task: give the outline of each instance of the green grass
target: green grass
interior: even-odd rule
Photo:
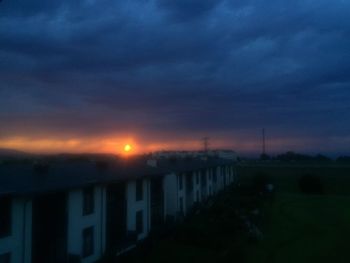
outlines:
[[[307,262],[350,262],[350,251],[348,247],[350,243],[350,166],[320,165],[307,165],[299,164],[287,165],[248,165],[239,167],[239,173],[243,183],[249,183],[258,172],[263,172],[269,176],[276,187],[277,194],[275,200],[272,204],[265,204],[264,213],[267,218],[263,227],[264,238],[258,245],[249,247],[249,252],[246,259],[248,263],[296,262],[300,263]],[[301,194],[298,187],[298,179],[304,174],[312,174],[320,177],[325,189],[325,195],[319,196]]]
[[[301,263],[305,262],[350,262],[350,256],[348,248],[348,244],[350,244],[350,197],[326,196],[312,196],[284,194],[277,196],[274,203],[269,207],[264,207],[269,217],[263,231],[265,234],[264,239],[256,246],[250,248],[250,252],[247,256],[247,262],[267,262],[271,263],[276,262],[292,263],[297,262]]]

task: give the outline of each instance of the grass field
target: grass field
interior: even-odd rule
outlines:
[[[255,165],[243,165],[238,169],[241,183],[247,185],[258,172],[263,172],[267,174],[276,187],[276,194],[273,201],[259,202],[262,218],[259,226],[263,233],[263,239],[257,242],[249,242],[246,233],[230,226],[237,224],[232,212],[244,198],[233,189],[218,198],[216,206],[210,211],[191,219],[172,236],[157,241],[141,256],[136,254],[129,262],[192,262],[234,262],[257,263],[295,263],[350,262],[350,167],[327,165]],[[305,174],[312,174],[320,176],[325,189],[325,195],[309,195],[301,193],[298,187],[298,179]],[[185,233],[183,238],[179,237]]]
[[[286,263],[293,262],[350,262],[350,252],[348,248],[350,243],[350,167],[346,166],[322,165],[271,165],[241,166],[239,172],[243,181],[248,180],[258,172],[263,172],[267,174],[276,186],[277,194],[273,203],[264,205],[264,214],[268,217],[263,224],[264,239],[255,246],[250,247],[250,253],[246,253],[246,260],[250,263],[260,262],[265,263],[282,262]],[[312,174],[320,176],[325,189],[325,195],[307,195],[300,193],[298,186],[298,179],[304,174]]]
[[[265,207],[266,214],[269,218],[266,223],[263,230],[264,234],[264,239],[255,246],[251,247],[251,253],[247,254],[247,262],[256,262],[268,263],[278,262],[291,263],[297,262],[301,263],[305,262],[350,262],[350,254],[348,249],[350,242],[350,197],[346,196],[308,196],[297,194],[280,194],[276,198],[271,207]]]

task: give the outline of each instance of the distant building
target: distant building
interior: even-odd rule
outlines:
[[[142,160],[124,162],[107,160],[107,162],[86,160],[75,161],[61,160],[46,165],[29,163],[0,165],[0,263],[56,263],[81,262],[86,263],[95,262],[107,252],[116,254],[121,254],[135,247],[138,241],[147,238],[150,232],[159,229],[167,220],[176,221],[186,215],[195,204],[203,201],[233,182],[236,176],[235,162],[231,159],[213,157],[203,160],[199,158],[187,159],[168,159]]]
[[[173,157],[180,158],[186,158],[193,157],[191,158],[206,157],[217,157],[225,159],[237,160],[237,155],[235,151],[231,150],[210,150],[206,151],[159,151],[152,153],[152,157],[155,158],[175,158]]]

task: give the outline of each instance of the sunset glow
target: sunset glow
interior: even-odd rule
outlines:
[[[32,137],[14,137],[7,139],[0,139],[0,148],[14,149],[27,152],[40,154],[44,153],[86,153],[90,152],[95,153],[104,153],[122,155],[136,155],[165,150],[201,150],[203,146],[201,141],[195,138],[189,137],[176,138],[175,136],[161,140],[154,140],[153,138],[139,137],[135,134],[123,134],[110,137],[80,137],[63,138],[57,137],[38,138]],[[315,149],[318,151],[323,151],[330,149],[336,151],[336,146],[340,143],[341,139],[333,138],[334,146],[327,144],[320,144],[320,141],[314,138],[302,138],[298,139],[285,137],[276,137],[268,140],[268,148],[270,152],[280,152],[286,149],[291,149],[295,151],[309,149]],[[229,149],[234,149],[241,153],[252,153],[256,151],[260,144],[259,138],[249,139],[249,137],[236,134],[235,140],[227,140],[225,137],[212,139],[210,147],[213,149],[218,149],[222,148]]]
[[[128,144],[127,143],[124,147],[124,152],[130,152],[132,149],[132,147]]]

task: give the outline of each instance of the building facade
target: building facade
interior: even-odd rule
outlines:
[[[0,178],[7,182],[14,176],[26,178],[29,184],[18,186],[21,181],[0,185],[0,263],[56,263],[75,262],[90,263],[95,262],[107,253],[120,254],[136,246],[138,242],[148,237],[150,233],[168,221],[174,222],[186,216],[196,204],[203,202],[233,182],[235,178],[235,163],[228,160],[215,159],[214,161],[197,161],[165,165],[158,165],[152,162],[152,172],[147,169],[122,168],[114,167],[107,170],[96,169],[92,166],[76,169],[70,174],[71,169],[51,169],[52,172],[42,175],[29,174],[27,168],[14,173],[9,170],[0,170]],[[82,171],[80,176],[72,177],[76,171]],[[61,183],[68,178],[68,183]]]

